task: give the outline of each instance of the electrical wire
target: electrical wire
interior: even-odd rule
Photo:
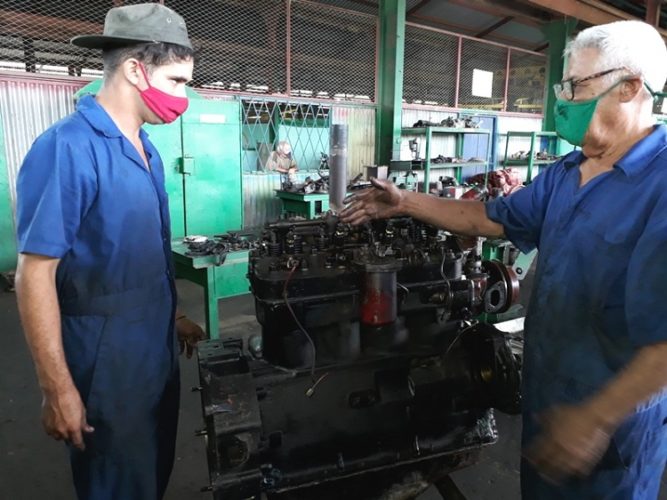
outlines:
[[[473,321],[467,326],[460,330],[456,336],[449,345],[445,351],[443,357],[448,355],[448,354],[456,343],[457,343],[463,334],[464,333],[472,328],[477,325],[477,321]]]
[[[288,299],[287,291],[288,285],[294,273],[299,265],[298,261],[291,269],[284,284],[283,291],[283,299],[295,322],[310,344],[312,349],[312,354],[311,377],[315,383],[311,388],[313,388],[319,381],[315,382],[316,351],[316,347],[314,341],[302,325],[295,313]]]

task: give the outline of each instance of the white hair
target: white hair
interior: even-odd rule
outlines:
[[[287,154],[291,152],[291,147],[288,141],[279,141],[276,146],[276,151],[283,154]]]
[[[569,42],[564,53],[564,57],[569,57],[573,54],[583,49],[598,49],[600,56],[599,62],[601,71],[608,69],[625,67],[634,75],[640,75],[652,90],[656,92],[661,92],[667,79],[667,50],[665,43],[657,30],[649,24],[640,21],[628,20],[590,27],[580,32],[575,39]]]

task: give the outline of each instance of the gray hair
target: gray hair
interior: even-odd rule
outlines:
[[[667,49],[661,36],[655,28],[645,22],[628,20],[590,27],[580,32],[575,39],[569,42],[563,54],[566,58],[583,49],[598,49],[600,56],[600,70],[624,67],[628,69],[632,74],[642,76],[644,80],[653,91],[658,92],[662,91],[667,79]]]

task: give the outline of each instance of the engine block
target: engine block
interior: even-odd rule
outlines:
[[[207,342],[199,349],[203,409],[207,425],[209,469],[214,497],[228,500],[291,491],[358,475],[386,471],[424,470],[436,465],[446,472],[468,464],[473,454],[497,439],[492,408],[515,414],[519,408],[519,367],[502,332],[476,319],[483,313],[505,312],[518,298],[518,281],[509,268],[495,261],[481,261],[475,245],[467,249],[458,238],[405,216],[352,228],[330,215],[322,219],[303,221],[286,220],[268,224],[250,256],[248,273],[262,335]]]

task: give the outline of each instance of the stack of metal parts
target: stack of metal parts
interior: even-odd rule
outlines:
[[[463,251],[456,238],[411,218],[397,218],[352,228],[331,215],[321,219],[305,221],[280,221],[267,225],[257,247],[250,252],[249,277],[262,335],[207,342],[198,349],[211,485],[215,499],[241,499],[263,494],[271,496],[293,494],[295,498],[326,498],[305,493],[314,487],[333,489],[339,496],[352,477],[367,477],[366,484],[380,485],[375,475],[383,473],[401,483],[403,477],[431,477],[435,470],[439,476],[474,462],[481,448],[497,439],[492,407],[513,413],[519,410],[519,365],[504,334],[490,325],[475,321],[478,314],[506,311],[518,297],[518,282],[511,269],[495,261],[482,262],[475,248]],[[350,498],[370,498],[367,493],[344,493]]]
[[[212,256],[216,256],[216,265],[222,265],[228,253],[234,251],[249,250],[259,244],[256,235],[251,232],[247,233],[229,232],[228,233],[211,237],[201,236],[188,236],[183,239],[188,249],[186,255],[191,257]]]

